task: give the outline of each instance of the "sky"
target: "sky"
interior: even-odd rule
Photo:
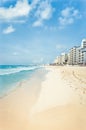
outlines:
[[[48,63],[52,63],[57,56],[64,52],[68,53],[68,52],[71,47],[80,45],[83,38],[86,38],[86,0],[0,0],[0,64],[37,64]]]

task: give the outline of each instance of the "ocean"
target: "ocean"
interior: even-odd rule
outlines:
[[[34,72],[42,66],[34,65],[0,65],[0,97],[4,96],[5,95],[14,89],[15,89],[15,88],[19,82],[29,79]]]

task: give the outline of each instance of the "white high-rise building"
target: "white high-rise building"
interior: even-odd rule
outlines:
[[[61,64],[63,64],[63,65],[67,63],[68,57],[69,56],[65,53],[62,53],[61,56]]]
[[[75,46],[72,48],[70,50],[68,54],[64,53],[63,53],[59,56],[56,58],[55,63],[59,65],[63,65],[68,63],[70,65],[86,65],[86,39],[83,39],[81,43],[81,46]]]
[[[59,65],[63,65],[67,63],[68,57],[69,56],[65,53],[63,53],[55,59],[54,63]]]
[[[81,43],[81,48],[86,48],[86,39],[83,39]]]
[[[68,56],[68,64],[72,65],[85,64],[86,64],[86,39],[83,39],[81,43],[81,46],[77,47],[79,46],[76,46],[70,49]]]
[[[77,64],[78,60],[77,62],[78,56],[78,48],[80,47],[75,46],[74,47],[70,49],[68,56],[68,64],[73,65],[77,65]]]
[[[84,64],[82,65],[86,64],[86,39],[83,39],[81,43],[81,46],[79,47],[78,54],[78,64]]]
[[[80,64],[81,64],[85,65],[86,63],[86,48],[81,48],[80,50],[79,63]]]

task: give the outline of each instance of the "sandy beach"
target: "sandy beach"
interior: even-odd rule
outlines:
[[[18,88],[14,91],[10,93],[6,96],[0,99],[0,130],[86,130],[86,67],[64,66],[65,67],[55,66],[45,66],[45,73],[42,68],[34,74],[30,80],[24,81],[18,84]]]

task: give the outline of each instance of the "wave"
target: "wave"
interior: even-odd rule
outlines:
[[[12,68],[4,69],[0,69],[0,75],[7,75],[16,73],[24,71],[36,70],[35,69],[39,68],[39,66],[33,66],[31,67],[24,67]]]

